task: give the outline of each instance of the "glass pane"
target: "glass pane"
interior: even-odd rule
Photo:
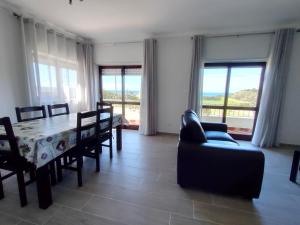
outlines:
[[[113,113],[120,114],[122,114],[122,105],[120,104],[113,104]]]
[[[141,88],[141,69],[126,69],[125,72],[125,101],[127,101],[140,102]]]
[[[106,101],[121,101],[122,99],[122,84],[121,69],[103,69],[102,72],[102,78],[103,96],[103,100]]]
[[[251,135],[252,133],[253,125],[254,123],[255,111],[237,110],[227,110],[226,121],[227,126],[228,124],[228,128],[230,133],[238,134]]]
[[[225,67],[221,67],[219,68],[205,68],[204,72],[203,85],[203,105],[207,105],[222,106],[224,105],[224,100],[226,84],[227,72],[227,68]]]
[[[74,100],[75,101],[77,97],[77,71],[72,69],[66,68],[62,68],[61,70],[62,84],[64,95],[65,100],[68,101]]]
[[[140,123],[140,105],[127,105],[126,103],[125,108],[125,118],[129,125],[139,125]]]
[[[223,114],[223,110],[221,109],[211,109],[203,108],[202,111],[202,118],[201,116],[202,121],[207,122],[222,122]]]
[[[41,88],[56,88],[57,84],[56,79],[56,74],[55,67],[53,66],[48,65],[44,64],[39,64],[39,70],[40,80],[40,84]]]
[[[253,107],[255,107],[257,102],[258,92],[260,81],[261,74],[262,70],[262,67],[242,67],[238,68],[232,68],[231,73],[229,89],[228,104],[230,106]]]

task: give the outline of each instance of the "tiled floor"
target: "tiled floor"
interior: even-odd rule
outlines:
[[[54,203],[48,210],[40,210],[37,204],[35,183],[28,187],[29,204],[24,208],[20,208],[16,185],[16,180],[12,178],[5,182],[5,199],[0,201],[0,225],[20,224],[25,225],[36,224],[59,225],[119,225],[123,224],[132,225],[158,225],[162,224],[177,225],[211,225],[215,224],[236,225],[293,225],[300,224],[300,185],[289,182],[289,175],[293,151],[289,149],[282,149],[264,150],[266,162],[262,193],[260,198],[252,201],[215,195],[194,190],[183,190],[176,183],[177,136],[160,135],[155,137],[148,137],[140,136],[136,131],[125,131],[123,137],[123,149],[120,153],[114,152],[114,157],[111,161],[108,156],[108,151],[104,151],[101,157],[101,173],[94,173],[95,165],[93,160],[86,160],[84,166],[84,186],[77,189],[76,180],[76,174],[72,172],[65,173],[63,182],[53,187],[53,195]]]

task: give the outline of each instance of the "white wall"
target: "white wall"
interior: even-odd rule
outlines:
[[[249,61],[249,60],[253,61],[258,60],[264,60],[268,57],[269,49],[272,37],[272,34],[258,34],[254,35],[237,36],[217,37],[210,37],[205,39],[204,50],[205,60],[209,62],[210,61],[241,61],[245,60]]]
[[[16,121],[15,112],[15,106],[26,105],[27,101],[26,89],[25,80],[23,57],[22,52],[20,25],[18,20],[6,10],[0,7],[0,117],[10,116],[12,121]]]
[[[186,108],[188,97],[188,93],[190,73],[192,48],[192,42],[190,37],[170,37],[168,38],[158,38],[158,94],[159,98],[158,105],[158,128],[160,132],[178,133],[180,126],[180,116]],[[269,46],[273,35],[265,35],[257,35],[225,37],[206,38],[204,45],[204,53],[205,61],[209,62],[212,61],[243,61],[266,60],[269,52]]]
[[[190,37],[175,37],[173,38],[161,38],[157,40],[158,46],[158,129],[160,132],[177,133],[179,132],[180,122],[180,117],[187,105],[189,84],[188,80],[191,66],[191,57],[192,47]]]
[[[158,38],[158,128],[160,132],[178,133],[180,124],[180,116],[186,108],[188,93],[192,45],[190,37],[172,37]],[[269,53],[269,50],[273,35],[269,34],[238,36],[226,37],[211,37],[205,39],[204,57],[206,62],[217,61],[266,61]],[[300,65],[299,61],[300,51],[300,34],[297,32],[294,44],[287,84],[287,91],[284,100],[284,108],[282,113],[279,139],[281,143],[300,145],[300,121],[299,117],[300,107],[299,101],[300,93]],[[111,46],[99,45],[96,49],[96,59],[98,64],[135,64],[142,61],[142,44],[124,44]]]
[[[132,65],[136,64],[138,65],[143,63],[143,46],[142,42],[138,43],[130,43],[108,44],[96,44],[95,47],[95,58],[96,64],[101,65]]]
[[[281,143],[289,144],[300,145],[300,99],[299,101],[300,95],[300,37],[300,33],[297,33],[294,40],[293,50],[292,52],[287,82],[286,92],[284,100],[283,109],[281,116],[281,121],[279,133],[279,139]]]

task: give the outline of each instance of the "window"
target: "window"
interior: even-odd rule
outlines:
[[[80,93],[78,90],[78,63],[77,61],[59,57],[50,54],[46,55],[45,53],[39,52],[39,64],[33,64],[34,74],[35,83],[37,91],[36,95],[38,96],[42,104],[50,104],[57,103],[68,102],[72,110],[74,107],[72,106],[77,104],[80,99]]]
[[[123,115],[124,128],[134,129],[138,129],[140,122],[140,109],[141,87],[142,70],[140,65],[135,65],[131,66],[99,66],[100,82],[100,95],[101,97],[100,101],[111,103],[113,104],[115,113],[119,113]]]
[[[212,122],[222,122],[227,123],[230,132],[235,138],[240,139],[251,140],[259,108],[260,97],[262,90],[263,79],[265,67],[265,63],[207,63],[205,66],[203,82],[203,93],[202,100],[203,104],[202,115],[203,121]]]

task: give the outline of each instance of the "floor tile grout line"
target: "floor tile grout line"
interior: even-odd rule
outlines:
[[[216,225],[225,225],[222,223],[218,223],[214,221],[202,218],[196,218],[198,217],[193,218],[182,215],[175,213],[172,212],[171,215],[173,216],[175,215],[180,216],[186,219],[196,221],[208,222]]]
[[[90,195],[88,200],[84,203],[82,207],[80,207],[80,211],[81,210],[88,205],[88,203],[92,200],[93,196],[94,195]]]
[[[192,216],[194,220],[195,216],[195,202],[194,199],[192,203],[193,203],[192,212],[193,210]]]
[[[125,189],[131,191],[136,191],[140,192],[144,194],[155,194],[155,192],[153,191],[141,191],[140,189],[140,185],[145,181],[141,180],[139,186],[139,188],[137,189],[133,189],[126,187],[115,184],[104,183],[104,184],[113,186],[117,186],[117,187]],[[77,189],[74,191],[79,191],[83,193],[95,195],[98,195],[102,197],[103,195],[96,194],[91,192],[85,191],[78,189]],[[202,202],[196,199],[187,198],[183,197],[178,197],[180,198],[173,198],[176,199],[180,200],[180,199],[184,200],[191,201],[195,200],[200,202]],[[62,187],[70,190],[74,190],[74,189],[71,188],[67,186],[62,185],[65,187]],[[175,185],[176,187],[179,185],[173,184],[169,184],[174,187]],[[160,197],[163,195],[158,195],[156,196]],[[97,184],[99,183],[94,183]],[[100,183],[101,185],[101,182]]]
[[[161,171],[157,176],[155,180],[156,182],[160,182],[159,181],[162,175]]]
[[[25,222],[35,225],[39,225],[35,223],[23,218],[19,216],[15,216],[5,212],[1,211],[0,210],[0,214],[2,214],[8,216],[12,218],[17,218],[15,219],[20,220],[15,224],[17,225],[23,222]]]
[[[122,200],[116,199],[112,197],[105,196],[96,194],[93,194],[93,197],[98,197],[104,198],[115,201],[130,205],[138,208],[142,207],[144,209],[150,209],[156,211],[158,211],[166,213],[171,213],[175,214],[188,218],[193,218],[179,212],[175,212],[173,211],[167,210],[156,208],[153,207],[135,203]],[[81,209],[75,209],[78,210],[82,210],[83,208]],[[65,205],[61,204],[59,204],[63,206]],[[66,206],[67,207],[71,208],[72,207]],[[86,203],[85,207],[87,205]],[[89,200],[90,201],[92,198]],[[85,212],[84,210],[83,212]]]
[[[64,205],[59,204],[57,204],[62,206],[60,207],[64,207],[75,211],[80,212],[84,214],[93,216],[99,218],[109,220],[113,222],[121,223],[123,225],[132,225],[127,223],[122,223],[124,222],[110,217],[102,216],[98,214],[93,213],[86,211],[74,208],[68,206],[64,206]]]
[[[234,208],[229,206],[221,205],[220,204],[208,203],[202,202],[195,200],[197,202],[202,205],[210,205],[215,207],[219,207],[221,208],[233,210],[239,212],[250,214],[256,214],[255,212],[251,212],[247,210]]]

